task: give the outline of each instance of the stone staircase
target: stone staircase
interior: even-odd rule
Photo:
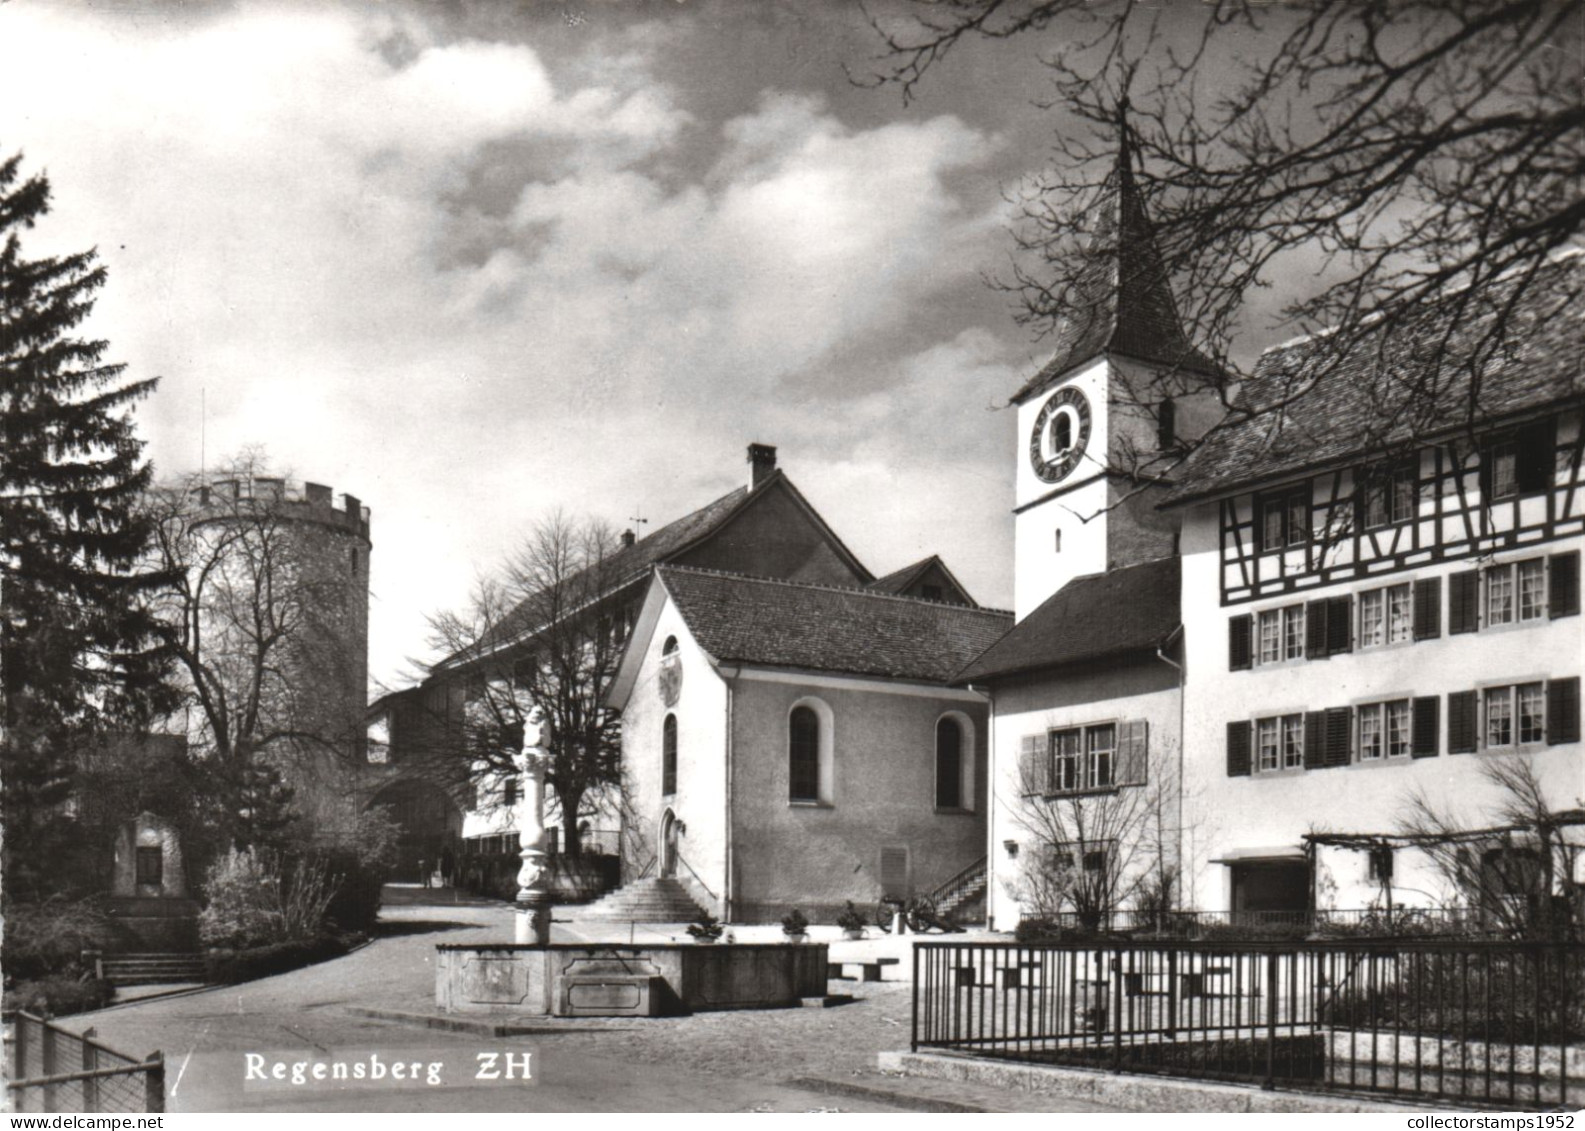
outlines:
[[[951,918],[960,925],[977,921],[983,922],[985,914],[985,894],[987,886],[987,860],[983,857],[974,865],[957,875],[934,893],[937,913]]]
[[[205,960],[200,954],[167,952],[163,953],[132,953],[100,956],[97,961],[100,976],[116,986],[192,983],[204,984],[207,980]]]
[[[703,912],[677,879],[652,876],[630,883],[579,909],[575,913],[578,918],[654,923],[677,923],[695,921]]]

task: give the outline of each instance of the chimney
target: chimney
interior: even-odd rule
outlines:
[[[621,544],[624,548],[631,547],[635,544],[636,538],[635,532],[631,529],[625,529],[621,535]]]
[[[775,446],[751,442],[748,447],[748,460],[752,468],[751,487],[757,488],[776,468],[777,450]]]

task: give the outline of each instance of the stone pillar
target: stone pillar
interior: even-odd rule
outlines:
[[[542,716],[536,709],[525,725],[523,747],[515,758],[520,778],[520,868],[517,879],[516,943],[544,946],[550,942],[551,900],[548,863],[544,849],[545,830],[543,822],[545,771],[548,753],[543,744]]]

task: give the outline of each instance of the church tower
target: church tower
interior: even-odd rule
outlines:
[[[1182,438],[1201,435],[1220,414],[1216,366],[1191,344],[1181,325],[1163,264],[1133,174],[1126,125],[1116,164],[1089,213],[1089,246],[1073,287],[1075,302],[1058,324],[1054,357],[1011,398],[1018,411],[1015,525],[1015,614],[1019,621],[1074,578],[1176,553],[1176,521],[1155,509],[1166,482],[1158,478]]]

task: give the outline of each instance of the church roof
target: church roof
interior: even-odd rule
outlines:
[[[938,569],[945,579],[953,588],[964,604],[978,608],[977,603],[946,565],[939,555],[933,554],[871,582],[864,588],[879,592],[901,594],[933,568]]]
[[[1445,303],[1460,313],[1431,309],[1415,322],[1399,322],[1391,331],[1366,332],[1339,347],[1325,334],[1267,349],[1240,392],[1239,405],[1249,412],[1212,433],[1175,474],[1176,485],[1165,504],[1184,503],[1248,485],[1352,461],[1415,440],[1541,409],[1585,394],[1585,324],[1578,298],[1585,289],[1585,255],[1572,255],[1545,265],[1510,309],[1511,283],[1497,282],[1475,294],[1453,294]],[[1498,326],[1505,346],[1480,367],[1478,390],[1472,404],[1470,367],[1461,362],[1474,350],[1489,349]],[[1266,413],[1259,407],[1291,398],[1293,403]],[[1433,375],[1429,358],[1442,360]]]
[[[1218,368],[1195,348],[1184,333],[1153,230],[1131,168],[1131,150],[1126,140],[1091,212],[1096,227],[1075,285],[1081,300],[1059,320],[1052,359],[1011,398],[1019,404],[1041,392],[1068,371],[1105,353],[1213,376]]]
[[[958,673],[954,683],[982,683],[1022,673],[1082,662],[1092,663],[1161,648],[1175,633],[1180,623],[1180,589],[1179,558],[1173,557],[1074,578]]]
[[[656,573],[699,644],[715,661],[943,683],[1011,627],[1012,614],[857,589],[807,584],[663,565]]]

